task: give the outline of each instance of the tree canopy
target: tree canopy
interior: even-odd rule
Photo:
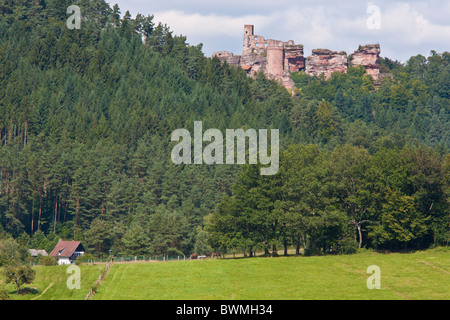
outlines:
[[[339,250],[345,244],[391,248],[449,243],[448,174],[450,74],[449,53],[412,57],[405,65],[383,57],[381,64],[384,72],[392,74],[378,86],[359,68],[349,68],[348,74],[335,74],[328,80],[299,73],[292,76],[301,94],[293,96],[276,82],[267,79],[262,73],[252,78],[243,70],[204,56],[201,45],[189,45],[185,36],[174,34],[166,24],[154,24],[153,15],[133,17],[115,5],[111,7],[103,0],[58,1],[4,0],[0,9],[0,238],[11,236],[24,245],[51,249],[59,238],[82,240],[94,255],[107,255],[110,249],[116,255],[191,253],[194,249],[243,250],[250,254],[253,250],[295,245],[311,252]],[[179,128],[192,130],[195,120],[202,120],[204,128],[280,129],[281,166],[278,175],[265,177],[259,175],[258,165],[175,165],[170,161],[171,132]],[[67,29],[67,6],[80,5],[83,20],[80,29]],[[410,217],[399,225],[411,235],[401,240],[392,225],[405,214]]]

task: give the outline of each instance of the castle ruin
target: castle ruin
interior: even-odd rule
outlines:
[[[353,54],[349,56],[344,52],[338,52],[325,49],[314,49],[310,57],[304,57],[304,50],[302,44],[297,44],[292,40],[285,42],[279,40],[267,39],[261,36],[254,34],[254,25],[244,25],[243,50],[241,55],[235,55],[227,51],[221,51],[213,53],[212,57],[217,56],[222,62],[226,60],[228,64],[238,67],[241,67],[251,76],[258,72],[262,71],[268,78],[278,81],[289,90],[294,89],[294,83],[290,76],[290,72],[303,71],[309,75],[316,76],[323,74],[326,79],[330,77],[333,72],[347,72],[348,64],[350,63],[355,66],[361,65],[365,67],[367,73],[375,80],[379,80],[379,62],[380,48],[379,44],[371,44],[359,47]]]

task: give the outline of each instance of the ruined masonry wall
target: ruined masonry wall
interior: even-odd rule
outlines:
[[[294,84],[289,73],[303,70],[306,74],[315,76],[323,74],[325,78],[329,78],[333,72],[347,72],[348,64],[350,63],[356,66],[363,65],[366,69],[367,74],[371,75],[376,81],[379,77],[379,62],[380,48],[379,44],[372,44],[359,47],[349,58],[345,52],[338,52],[325,49],[314,49],[311,56],[305,59],[304,54],[303,45],[297,44],[292,40],[284,42],[279,40],[267,39],[261,36],[254,34],[254,25],[244,25],[243,44],[243,50],[242,55],[235,55],[227,51],[221,51],[213,53],[213,56],[217,56],[222,62],[225,61],[229,64],[236,67],[242,67],[251,76],[258,72],[262,71],[269,78],[278,81],[288,89],[294,89]]]

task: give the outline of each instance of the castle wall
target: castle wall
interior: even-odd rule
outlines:
[[[267,60],[266,75],[267,73],[270,78],[276,78],[282,75],[284,70],[284,48],[282,47],[268,47],[267,50]]]
[[[278,80],[287,73],[303,70],[304,66],[303,46],[295,44],[294,40],[283,41],[272,39],[265,39],[263,36],[255,35],[253,27],[247,24],[244,28],[243,51],[240,63],[248,72],[251,75],[263,71],[269,78]]]
[[[227,61],[227,63],[231,65],[236,67],[240,66],[241,60],[241,56],[239,55],[234,55],[234,54],[227,51],[220,51],[214,53],[213,56],[217,56],[221,62]]]
[[[244,41],[243,39],[244,47],[249,43],[246,43],[247,40],[248,42],[249,37],[254,35],[254,26],[252,25],[244,25]]]
[[[349,62],[356,66],[363,65],[366,69],[367,74],[371,75],[377,81],[379,77],[379,60],[380,48],[379,44],[362,46],[348,58],[346,52],[338,52],[325,49],[314,49],[311,56],[305,59],[304,54],[303,45],[299,44],[295,44],[294,40],[284,41],[270,39],[266,39],[262,36],[254,35],[254,25],[244,25],[243,44],[243,50],[242,55],[235,55],[226,51],[215,52],[212,56],[216,56],[222,61],[227,61],[230,65],[242,67],[251,76],[258,72],[262,71],[269,78],[279,81],[284,86],[289,89],[295,87],[289,73],[304,70],[307,75],[317,76],[323,74],[325,78],[329,78],[333,72],[347,72]]]
[[[284,48],[284,61],[285,71],[290,73],[302,70],[305,68],[305,61],[303,49],[303,46],[297,46],[289,46]]]

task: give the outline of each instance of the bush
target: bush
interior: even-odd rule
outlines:
[[[43,265],[46,266],[52,266],[57,264],[57,260],[54,257],[50,256],[39,256],[38,259],[38,263]]]
[[[8,294],[5,288],[0,288],[0,301],[3,300],[9,300],[11,299]]]
[[[176,248],[169,248],[167,251],[167,255],[170,256],[182,256],[184,255],[182,251],[181,251]]]
[[[78,265],[82,264],[83,263],[87,263],[95,258],[93,256],[92,254],[83,254],[76,259],[75,264]]]
[[[446,246],[437,246],[437,247],[429,249],[429,251],[437,252],[450,253],[450,247]]]
[[[321,250],[319,249],[314,249],[309,246],[306,248],[305,248],[304,252],[304,256],[308,256],[321,255],[323,254]]]
[[[373,250],[375,249],[369,248],[358,248],[356,253],[359,254],[371,254],[377,251]]]
[[[338,252],[341,254],[353,254],[357,252],[358,248],[358,244],[355,240],[350,238],[347,238],[340,241],[340,247]]]

